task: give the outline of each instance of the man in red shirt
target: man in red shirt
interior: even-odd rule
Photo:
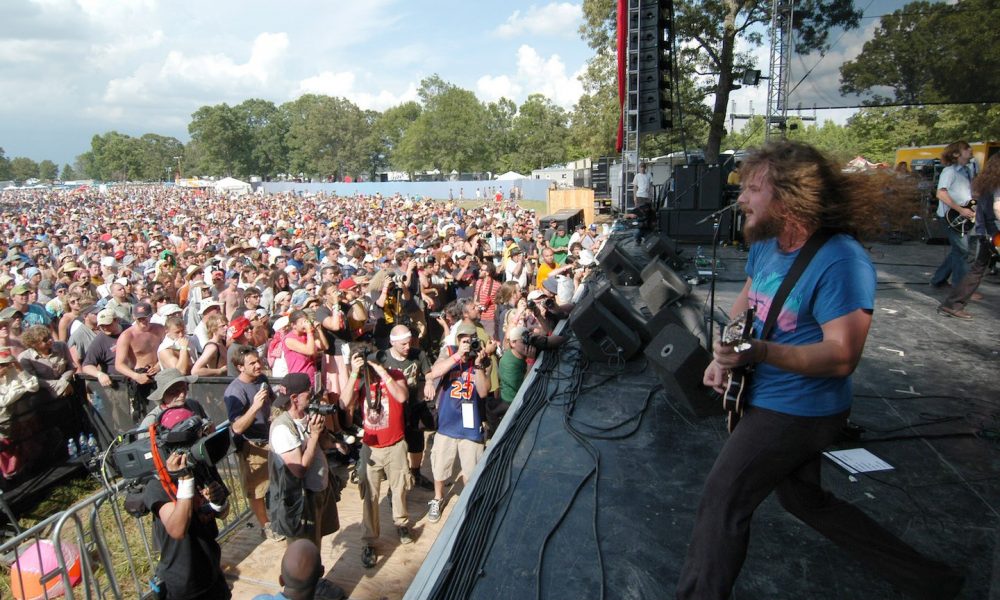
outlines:
[[[413,542],[409,532],[406,493],[412,484],[405,438],[404,408],[409,395],[404,374],[396,369],[388,370],[373,360],[368,360],[359,353],[353,353],[351,361],[351,373],[342,403],[347,414],[353,414],[356,401],[361,401],[364,427],[363,445],[358,463],[359,489],[362,497],[363,515],[363,548],[362,563],[366,569],[374,567],[377,560],[374,545],[380,534],[379,509],[379,494],[382,480],[388,481],[390,489],[393,517],[401,543],[406,544]]]

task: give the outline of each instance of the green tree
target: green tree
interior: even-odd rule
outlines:
[[[373,149],[373,155],[378,157],[373,163],[377,162],[381,168],[388,168],[403,169],[398,154],[400,144],[406,131],[418,118],[422,110],[420,104],[414,101],[410,101],[391,108],[377,115],[373,123],[371,132]]]
[[[249,99],[234,107],[234,111],[241,117],[247,130],[249,149],[246,168],[242,175],[257,175],[268,178],[288,170],[288,149],[286,142],[289,127],[287,113],[281,110],[272,102],[260,99]]]
[[[515,164],[517,160],[517,148],[513,130],[517,107],[515,103],[508,98],[504,97],[486,105],[486,132],[485,141],[488,153],[487,162],[490,170],[500,173],[516,169]]]
[[[77,156],[74,162],[74,170],[79,176],[91,179],[99,179],[100,177],[93,150],[89,150]]]
[[[347,99],[313,94],[308,94],[281,106],[288,116],[289,127],[286,141],[289,151],[290,170],[294,173],[303,173],[308,176],[333,177],[340,180],[346,175],[356,176],[369,172],[370,157],[358,152],[369,136],[370,125],[364,111]]]
[[[68,164],[64,164],[60,176],[60,180],[65,181],[72,181],[77,179],[77,175],[72,166]]]
[[[94,135],[91,142],[92,178],[108,181],[121,181],[141,179],[141,164],[139,147],[136,139],[116,131],[112,131],[101,135]]]
[[[867,104],[902,104],[907,105],[941,103],[994,102],[1000,100],[1000,54],[988,50],[966,54],[972,48],[996,48],[1000,41],[1000,31],[995,24],[1000,15],[1000,8],[994,0],[962,0],[956,3],[930,2],[921,0],[908,4],[889,15],[883,16],[871,39],[867,41],[859,55],[841,66],[841,92],[847,94],[872,94]],[[888,93],[874,93],[887,89]]]
[[[38,166],[39,178],[45,181],[52,181],[56,179],[58,174],[58,167],[52,160],[45,159],[40,162]]]
[[[217,105],[200,107],[193,115],[188,127],[191,138],[201,144],[204,153],[202,163],[198,166],[203,173],[212,175],[241,176],[248,174],[250,163],[251,138],[244,113],[224,103]]]
[[[11,160],[11,175],[14,180],[22,183],[29,179],[38,178],[39,173],[38,164],[32,159],[25,157],[16,157]]]
[[[438,169],[444,173],[453,170],[461,172],[486,168],[487,159],[487,115],[485,107],[478,101],[473,93],[443,81],[439,76],[434,75],[423,80],[418,93],[424,108],[416,121],[408,128],[401,142],[399,155],[405,170],[414,171],[430,168]]]
[[[0,180],[9,180],[12,178],[11,171],[11,161],[6,157],[4,149],[0,147]]]
[[[518,113],[513,122],[512,135],[517,150],[512,168],[518,172],[529,173],[534,169],[542,168],[566,161],[566,141],[568,136],[567,113],[542,94],[531,94],[519,108]]]
[[[177,161],[175,157],[182,156],[184,152],[184,145],[174,137],[169,137],[151,133],[147,133],[135,141],[134,145],[139,164],[137,178],[146,181],[172,180],[177,166]]]

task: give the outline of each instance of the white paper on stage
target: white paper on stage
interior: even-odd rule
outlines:
[[[859,473],[888,470],[893,470],[894,467],[864,448],[856,448],[852,449],[824,452],[824,455],[836,464],[851,473]]]

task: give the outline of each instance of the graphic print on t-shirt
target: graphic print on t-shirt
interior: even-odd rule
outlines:
[[[748,295],[749,304],[756,309],[755,324],[754,328],[756,333],[760,333],[767,318],[773,301],[783,280],[782,274],[772,272],[760,282],[755,281],[753,286]],[[781,309],[776,325],[777,330],[788,333],[794,332],[797,328],[798,314],[801,302],[800,296],[794,293],[794,287]]]

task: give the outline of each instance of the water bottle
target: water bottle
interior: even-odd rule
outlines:
[[[98,445],[95,437],[92,432],[88,437],[87,442],[88,452],[92,455],[97,455],[99,451]]]
[[[81,455],[88,453],[89,449],[88,448],[87,438],[84,433],[81,432],[78,437],[78,450]]]
[[[70,437],[67,443],[67,447],[68,455],[70,459],[77,457],[77,447],[74,438]]]

